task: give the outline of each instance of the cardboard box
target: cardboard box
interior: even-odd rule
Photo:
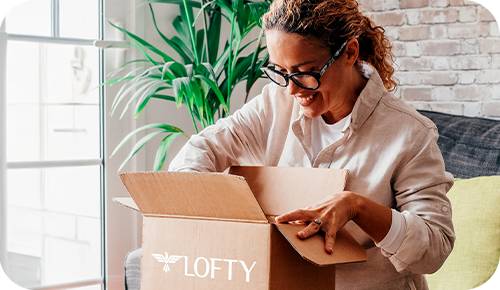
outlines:
[[[269,167],[231,167],[229,174],[213,173],[146,172],[119,174],[132,198],[115,198],[116,202],[141,212],[144,216],[141,275],[141,289],[218,289],[274,289],[335,289],[335,264],[366,261],[366,251],[343,229],[338,233],[333,255],[324,251],[324,236],[319,234],[302,241],[296,235],[306,224],[275,224],[274,216],[313,204],[331,194],[343,190],[347,176],[347,170],[325,169]]]

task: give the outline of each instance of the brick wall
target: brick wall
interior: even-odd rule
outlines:
[[[369,16],[375,23],[384,27],[387,33],[393,40],[393,51],[396,56],[396,73],[400,86],[395,94],[416,108],[455,114],[500,119],[500,36],[499,27],[493,16],[486,8],[472,1],[460,0],[358,0],[364,13]]]

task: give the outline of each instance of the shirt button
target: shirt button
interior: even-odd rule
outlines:
[[[358,125],[356,124],[354,124],[353,127],[355,130],[358,129]]]
[[[443,206],[442,208],[442,212],[447,213],[448,211],[448,207]]]

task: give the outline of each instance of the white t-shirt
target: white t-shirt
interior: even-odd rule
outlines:
[[[325,148],[334,143],[342,138],[351,121],[351,114],[350,114],[334,124],[327,124],[321,116],[312,119],[311,125],[312,149],[313,160],[315,160],[319,153]],[[381,242],[377,244],[377,246],[394,255],[403,241],[406,233],[406,223],[403,215],[399,212],[393,209],[392,210],[392,221],[390,230]]]

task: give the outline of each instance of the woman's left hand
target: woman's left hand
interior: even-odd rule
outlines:
[[[308,226],[298,233],[298,238],[305,239],[315,234],[320,230],[325,231],[325,250],[332,254],[337,233],[348,221],[353,220],[371,239],[377,243],[381,241],[386,235],[391,227],[392,219],[392,213],[390,208],[380,205],[365,197],[349,191],[344,191],[330,196],[319,202],[304,209],[298,209],[276,217],[276,222],[282,223],[291,222],[302,222],[309,223]],[[315,220],[319,221],[317,224]]]
[[[276,217],[276,221],[281,223],[297,221],[309,223],[308,226],[298,233],[298,238],[305,239],[315,234],[320,230],[325,231],[325,249],[328,253],[332,253],[335,242],[337,232],[350,220],[356,219],[356,212],[354,204],[354,193],[345,190],[344,192],[333,194],[319,202],[312,205],[304,209],[298,209]],[[320,221],[321,225],[315,222],[316,219]]]

